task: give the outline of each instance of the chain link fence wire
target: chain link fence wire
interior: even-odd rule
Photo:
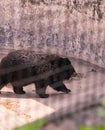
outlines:
[[[98,104],[100,99],[105,96],[105,69],[91,63],[95,63],[104,66],[105,61],[104,54],[104,35],[101,31],[102,27],[97,27],[104,18],[103,10],[104,2],[102,1],[96,1],[88,2],[90,1],[81,2],[81,0],[49,0],[17,0],[12,2],[3,0],[0,3],[0,8],[2,5],[7,9],[2,10],[3,15],[0,21],[0,57],[1,61],[8,53],[20,49],[22,53],[23,51],[30,52],[31,56],[24,54],[19,55],[18,60],[14,58],[14,62],[19,65],[15,66],[11,63],[11,58],[7,60],[7,66],[0,69],[0,85],[1,91],[0,98],[1,120],[0,126],[2,130],[9,130],[13,128],[38,119],[45,117],[49,120],[55,120],[59,118],[62,118],[66,115],[71,116],[71,114],[75,112],[79,112],[90,106]],[[65,70],[67,74],[72,71],[73,66],[75,70],[75,74],[68,79],[64,78],[63,83],[57,82],[53,86],[65,85],[67,88],[66,93],[69,88],[72,92],[65,94],[65,90],[61,90],[64,92],[58,92],[52,89],[47,82],[47,88],[46,93],[50,95],[48,98],[43,99],[39,97],[36,93],[35,84],[29,84],[26,86],[29,80],[31,80],[31,83],[36,82],[33,80],[37,80],[45,78],[54,75],[52,80],[55,81],[57,77],[59,82],[61,77],[65,76]],[[16,78],[19,80],[14,84],[18,84],[20,81],[25,87],[21,91],[24,93],[24,89],[26,92],[25,94],[19,95],[13,92],[12,84],[8,84],[11,78],[12,73],[12,78]],[[39,74],[30,76],[34,69],[41,71],[43,71],[43,65],[44,67],[44,73]],[[59,61],[61,56],[64,60],[68,58],[72,65],[70,66],[65,62],[63,63]],[[36,53],[41,54],[42,59],[36,57]],[[47,55],[47,56],[43,63],[43,57]],[[45,81],[39,84],[41,85],[45,85]],[[74,20],[73,25],[72,23],[70,19]],[[24,62],[21,58],[22,55],[24,58]],[[57,61],[51,64],[50,62],[54,61],[55,60]],[[39,92],[45,91],[44,88],[43,90],[39,90]],[[2,89],[2,85],[6,85]],[[83,24],[78,25],[78,22]],[[62,63],[65,66],[61,67]],[[15,58],[15,52],[13,56]],[[18,87],[16,91],[19,91]],[[93,116],[93,117],[95,121],[95,116]],[[8,126],[4,125],[8,123]],[[57,60],[56,56],[59,57]],[[34,66],[37,67],[33,69]],[[81,32],[81,35],[78,33]],[[55,76],[59,73],[59,75]]]

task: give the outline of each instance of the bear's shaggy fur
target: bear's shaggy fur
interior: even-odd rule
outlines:
[[[9,83],[11,83],[13,87],[14,92],[18,94],[23,94],[26,92],[23,90],[23,86],[33,83],[35,83],[36,89],[36,93],[42,98],[46,98],[50,95],[46,94],[45,93],[46,89],[48,85],[57,91],[60,91],[68,93],[72,90],[67,89],[65,85],[63,83],[64,80],[68,80],[75,72],[75,71],[71,63],[67,58],[63,58],[55,55],[39,54],[32,51],[24,50],[17,50],[12,52],[11,52],[1,60],[0,67],[0,88],[1,90],[3,86]]]

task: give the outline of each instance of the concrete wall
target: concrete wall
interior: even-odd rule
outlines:
[[[68,57],[73,57],[82,59],[98,65],[102,67],[105,67],[105,4],[104,0],[68,0],[0,0],[0,50],[5,52],[6,50],[21,49],[28,49],[38,51],[40,51],[44,53],[54,53]]]

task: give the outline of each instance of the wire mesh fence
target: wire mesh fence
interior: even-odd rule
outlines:
[[[0,106],[1,116],[0,114],[1,121],[0,126],[2,130],[9,130],[21,125],[28,123],[41,118],[46,117],[49,121],[53,121],[57,122],[57,120],[67,116],[72,117],[76,121],[75,125],[83,122],[87,118],[86,124],[90,125],[98,123],[99,120],[103,122],[105,121],[104,116],[103,119],[96,120],[96,117],[94,110],[87,113],[91,113],[87,119],[88,114],[83,114],[87,108],[87,107],[92,106],[99,104],[99,100],[105,96],[105,82],[104,78],[105,74],[105,66],[104,27],[104,1],[91,1],[74,0],[49,0],[51,1],[43,0],[29,0],[3,1],[0,2],[0,7],[3,5],[4,9],[0,8],[1,13],[0,26],[0,60],[1,58],[0,67],[0,86],[1,90],[0,99]],[[67,130],[71,128],[69,123],[65,124],[67,125],[66,127],[60,119],[62,126],[61,124],[63,130],[63,124]],[[75,113],[78,113],[79,116],[75,117]],[[90,118],[94,120],[89,122]],[[61,129],[60,124],[58,129]],[[4,125],[8,123],[8,126]],[[7,116],[9,118],[6,120]],[[16,50],[20,50],[19,52]],[[93,63],[97,65],[93,65]],[[97,108],[101,106],[96,107]]]

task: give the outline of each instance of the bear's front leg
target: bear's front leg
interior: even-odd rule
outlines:
[[[40,81],[35,82],[36,90],[37,95],[38,94],[40,98],[48,98],[49,96],[49,94],[45,94],[47,86],[48,85],[46,85],[44,80],[40,80]]]
[[[67,88],[66,87],[62,82],[56,82],[52,84],[50,84],[51,87],[57,91],[61,91],[67,93],[71,92],[71,90]]]

